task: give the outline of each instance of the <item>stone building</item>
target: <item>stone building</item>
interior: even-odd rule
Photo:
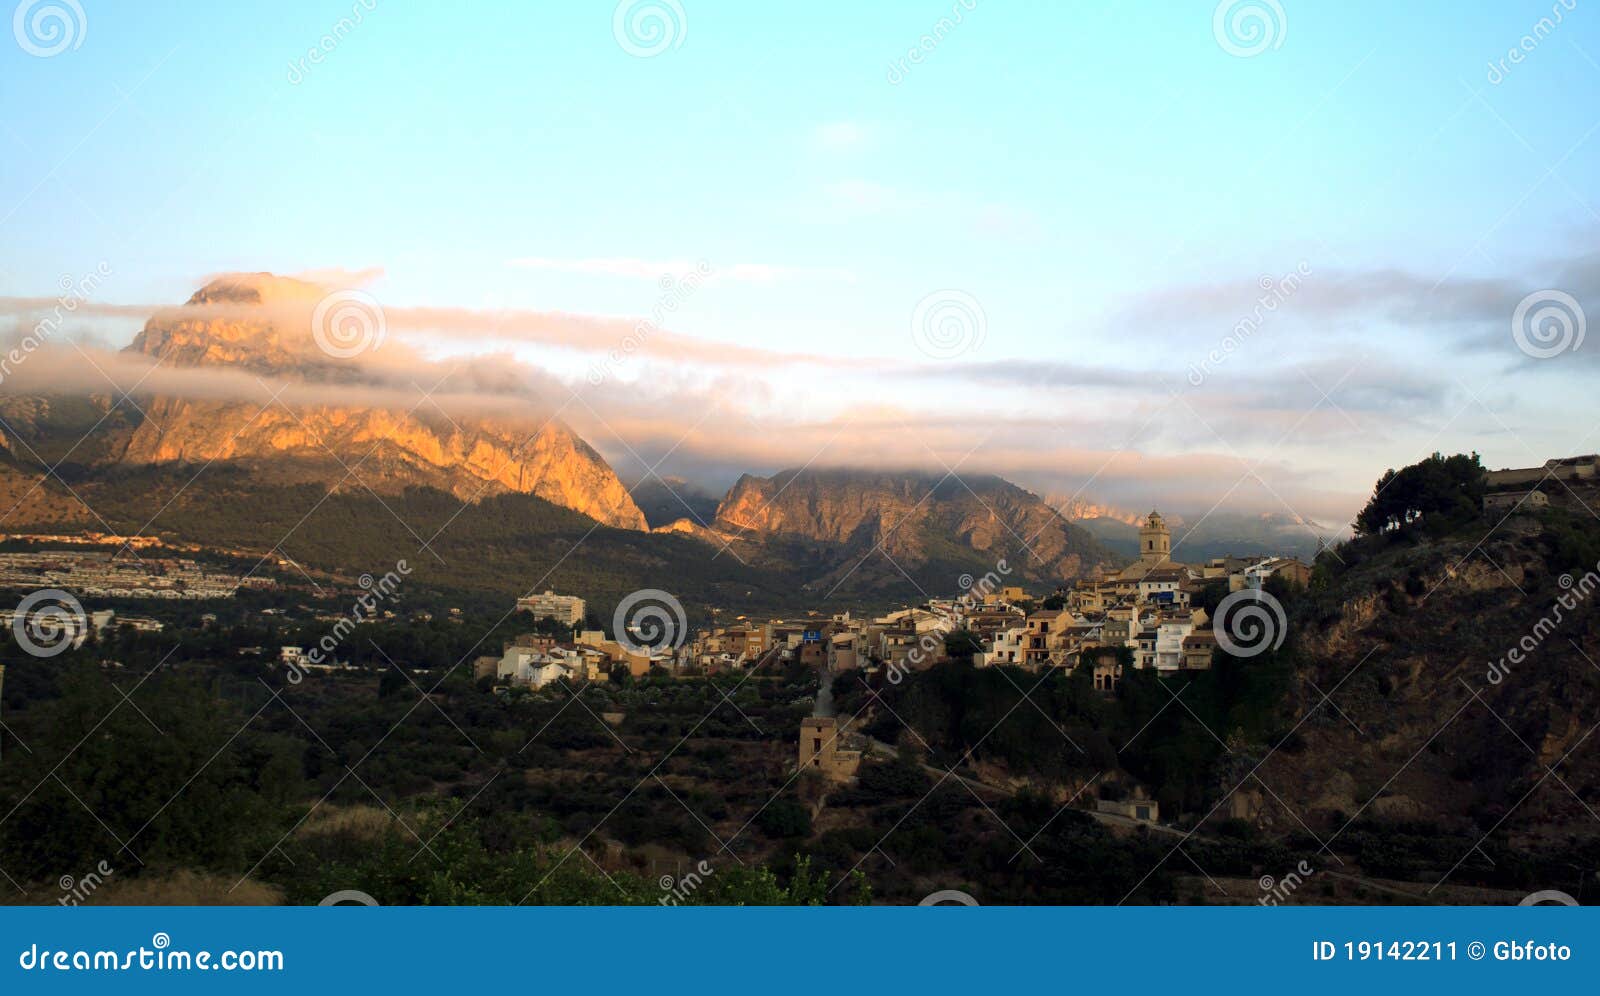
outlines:
[[[528,612],[536,618],[551,618],[562,624],[569,626],[576,626],[584,621],[586,608],[585,600],[576,596],[561,595],[549,590],[541,593],[517,599],[516,607],[518,610]]]
[[[854,777],[861,760],[861,751],[841,749],[840,741],[843,735],[835,718],[814,716],[803,720],[800,731],[798,759],[799,770],[813,769],[818,770],[831,781],[846,781]]]
[[[1600,455],[1590,455],[1549,459],[1541,467],[1508,469],[1485,472],[1486,483],[1489,490],[1495,491],[1521,488],[1527,490],[1549,480],[1592,483],[1600,478]]]
[[[1483,498],[1483,508],[1487,511],[1494,511],[1526,513],[1548,508],[1550,504],[1548,495],[1539,489],[1529,491],[1507,491],[1485,494]]]

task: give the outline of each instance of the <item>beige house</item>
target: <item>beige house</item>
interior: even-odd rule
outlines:
[[[1136,793],[1135,797],[1125,800],[1110,800],[1100,799],[1096,800],[1096,811],[1119,816],[1143,822],[1159,822],[1159,806],[1155,800],[1141,797],[1142,793]]]
[[[1212,664],[1212,657],[1217,644],[1213,630],[1208,629],[1196,631],[1184,637],[1182,644],[1181,668],[1188,670],[1209,670]]]
[[[843,734],[835,718],[813,716],[802,721],[799,737],[798,764],[799,771],[816,770],[831,781],[847,781],[855,775],[861,760],[861,751],[840,749],[840,740]]]

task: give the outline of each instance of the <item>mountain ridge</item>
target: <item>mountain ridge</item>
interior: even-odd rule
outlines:
[[[1030,581],[1053,584],[1065,583],[1102,564],[1120,563],[1124,559],[1066,520],[1035,494],[997,476],[876,471],[836,468],[788,468],[768,477],[747,473],[740,476],[718,505],[714,517],[705,525],[683,518],[664,528],[737,548],[758,537],[811,548],[832,547],[848,564],[818,580],[841,583],[876,553],[882,553],[891,569],[905,573],[913,568],[936,571],[945,563],[953,573],[941,590],[954,590],[956,577],[993,570],[1001,563]]]
[[[417,484],[436,486],[466,501],[506,490],[534,494],[609,525],[641,530],[647,528],[644,516],[602,456],[556,418],[539,423],[517,419],[418,415],[421,403],[401,415],[391,409],[330,404],[299,405],[202,400],[157,396],[147,406],[121,457],[128,464],[228,461],[243,463],[266,462],[283,453],[299,456],[315,476],[344,470],[343,484],[353,477],[359,487],[387,489]],[[313,285],[267,273],[216,278],[194,294],[184,307],[159,313],[149,320],[126,350],[175,367],[232,367],[316,384],[349,376],[340,363],[314,349],[308,305],[319,290]],[[305,333],[296,334],[285,319],[221,316],[192,310],[220,304],[246,307],[272,305],[308,315]]]

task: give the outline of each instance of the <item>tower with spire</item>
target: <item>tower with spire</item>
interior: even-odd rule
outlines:
[[[1157,567],[1170,562],[1171,548],[1171,533],[1159,512],[1153,510],[1139,531],[1140,543],[1140,560],[1142,565],[1148,567]]]

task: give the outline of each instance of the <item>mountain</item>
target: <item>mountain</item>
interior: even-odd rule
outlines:
[[[900,574],[933,595],[954,592],[960,578],[988,574],[1003,560],[1013,580],[1052,585],[1076,578],[1097,565],[1119,563],[1124,559],[1066,520],[1035,495],[995,476],[806,469],[783,471],[770,477],[743,475],[721,501],[707,529],[680,520],[673,528],[758,557],[763,548],[806,552],[822,570],[814,585],[828,587]]]
[[[663,478],[650,477],[635,483],[630,492],[652,529],[670,526],[682,519],[696,525],[709,525],[715,517],[721,498],[693,482],[671,476]]]
[[[1592,748],[1600,685],[1600,621],[1592,610],[1600,548],[1600,525],[1590,511],[1600,488],[1563,508],[1510,516],[1499,510],[1479,515],[1438,536],[1418,527],[1361,538],[1322,557],[1326,583],[1289,606],[1288,633],[1298,646],[1295,735],[1241,792],[1248,816],[1295,831],[1305,823],[1343,832],[1342,845],[1373,846],[1372,823],[1409,825],[1419,842],[1439,841],[1415,877],[1428,882],[1509,874],[1535,849],[1550,850],[1581,868],[1579,837],[1596,853],[1595,810],[1600,804],[1600,754]]]
[[[1218,510],[1203,517],[1172,514],[1166,516],[1173,531],[1173,558],[1180,562],[1199,563],[1215,557],[1262,555],[1295,557],[1309,562],[1325,544],[1331,544],[1342,531],[1309,520],[1273,513],[1231,513]],[[1108,547],[1129,558],[1137,556],[1139,520],[1130,523],[1125,517],[1100,514],[1071,519]]]
[[[301,313],[323,292],[312,285],[266,273],[219,278],[199,290],[184,307],[153,316],[128,348],[170,367],[216,367],[328,387],[329,404],[294,405],[157,397],[148,402],[119,459],[133,465],[222,461],[253,468],[271,483],[327,482],[391,493],[408,486],[432,486],[467,501],[507,491],[533,494],[610,526],[646,530],[646,519],[604,459],[568,427],[554,419],[544,422],[449,415],[421,403],[406,409],[345,406],[334,401],[351,370],[315,348],[310,321],[300,324],[280,316]],[[227,318],[208,306],[233,306]]]
[[[1129,558],[1138,556],[1139,550],[1138,525],[1129,523],[1117,518],[1106,516],[1083,517],[1069,520],[1087,531],[1106,546]]]
[[[322,569],[384,564],[403,554],[428,565],[429,582],[450,588],[519,593],[535,583],[558,583],[601,600],[643,585],[666,587],[709,605],[819,605],[834,596],[857,607],[954,592],[992,571],[1008,581],[1046,589],[1123,558],[1030,493],[995,476],[807,470],[741,478],[720,500],[684,480],[636,484],[637,503],[604,460],[566,425],[444,413],[405,390],[380,386],[407,383],[404,347],[353,363],[319,348],[310,320],[323,288],[268,273],[214,279],[182,305],[153,315],[125,351],[155,361],[160,371],[206,371],[201,390],[121,397],[87,396],[0,396],[0,489],[9,509],[0,519],[5,532],[85,530],[155,536],[251,556],[285,555]],[[243,401],[220,385],[257,378],[293,388],[282,402]]]

